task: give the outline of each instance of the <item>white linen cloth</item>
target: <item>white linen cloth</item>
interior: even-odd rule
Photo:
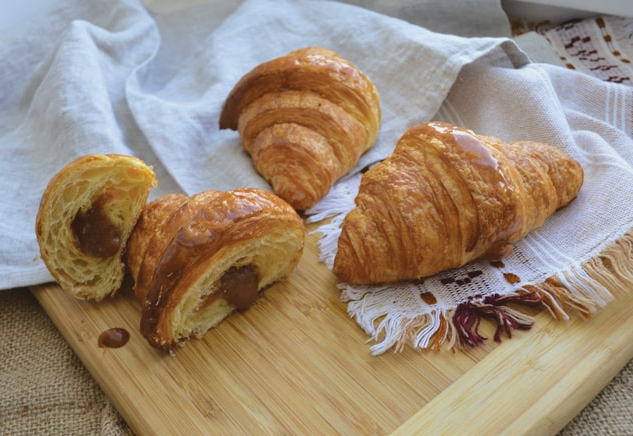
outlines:
[[[229,189],[248,186],[270,189],[256,173],[235,132],[218,130],[219,111],[228,92],[241,76],[258,64],[303,46],[316,45],[332,48],[364,70],[376,84],[382,97],[383,121],[379,143],[362,158],[359,168],[388,154],[396,138],[411,125],[429,118],[439,107],[463,65],[491,51],[506,51],[518,66],[527,60],[508,40],[496,38],[466,38],[434,33],[402,21],[336,2],[248,0],[215,30],[220,18],[238,7],[237,2],[215,2],[172,11],[162,2],[151,2],[157,9],[152,16],[139,1],[86,2],[82,0],[69,0],[62,2],[39,1],[39,14],[22,14],[30,19],[0,27],[0,83],[0,147],[4,158],[0,162],[0,289],[29,285],[51,280],[39,257],[33,226],[41,195],[49,179],[75,156],[91,153],[135,154],[154,166],[160,183],[153,196],[181,190],[189,194],[210,189]]]

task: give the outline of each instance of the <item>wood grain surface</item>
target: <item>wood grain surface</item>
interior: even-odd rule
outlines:
[[[140,308],[129,292],[96,304],[74,300],[54,284],[32,288],[32,292],[136,434],[201,434],[254,433],[385,434],[396,430],[401,434],[419,433],[434,434],[555,433],[597,393],[633,355],[633,292],[623,296],[591,321],[554,322],[542,313],[535,328],[530,333],[517,333],[513,340],[456,353],[417,352],[410,350],[371,357],[364,332],[347,315],[332,274],[317,259],[316,237],[310,235],[302,261],[289,280],[269,288],[254,307],[245,312],[234,314],[200,340],[193,340],[172,357],[149,347],[138,331]],[[123,327],[132,334],[128,345],[117,349],[98,348],[97,338],[106,328]]]

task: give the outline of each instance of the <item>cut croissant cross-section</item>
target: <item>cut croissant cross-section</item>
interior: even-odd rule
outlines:
[[[559,148],[547,144],[527,141],[508,143],[445,123],[433,122],[412,127],[400,138],[392,155],[363,175],[355,208],[346,216],[338,242],[338,250],[334,264],[334,272],[343,281],[356,284],[389,282],[426,277],[447,269],[459,267],[479,257],[497,259],[507,254],[512,244],[542,225],[549,216],[575,198],[583,182],[583,171],[578,163]]]
[[[295,211],[284,201],[270,193],[255,189],[241,189],[229,192],[207,191],[189,197],[177,194],[154,201],[145,207],[129,243],[128,264],[135,283],[134,290],[143,307],[141,331],[151,345],[163,349],[170,349],[192,336],[200,336],[221,321],[235,309],[246,309],[253,304],[261,290],[290,274],[296,266],[301,256],[305,234],[303,223]]]
[[[42,258],[53,276],[62,288],[78,298],[99,300],[117,291],[123,281],[124,267],[121,259],[128,238],[152,187],[156,185],[155,176],[151,169],[136,157],[112,155],[86,155],[70,163],[51,179],[41,201],[36,223],[36,233]]]
[[[355,165],[361,154],[375,143],[380,123],[380,104],[375,86],[358,68],[332,51],[322,48],[310,47],[291,52],[287,55],[259,65],[243,77],[235,86],[227,98],[221,114],[220,127],[238,130],[245,150],[251,155],[256,170],[270,182],[275,192],[298,210],[304,210],[312,206],[327,193],[335,181]]]

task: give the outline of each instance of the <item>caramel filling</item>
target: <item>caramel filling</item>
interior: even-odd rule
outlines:
[[[75,217],[71,224],[72,231],[77,241],[79,249],[87,255],[102,258],[106,258],[115,255],[118,251],[121,245],[121,235],[120,231],[110,220],[103,210],[101,200],[97,200],[90,209],[84,212],[80,210]]]
[[[258,292],[259,275],[254,265],[244,265],[246,266],[232,267],[225,272],[220,279],[220,285],[218,291],[208,296],[202,305],[201,309],[207,306],[218,299],[223,299],[239,310],[244,310],[253,305],[257,298]]]

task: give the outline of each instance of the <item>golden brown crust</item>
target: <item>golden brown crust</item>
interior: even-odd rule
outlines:
[[[355,208],[346,216],[339,241],[333,272],[342,280],[353,284],[389,282],[425,277],[447,269],[458,267],[479,257],[499,258],[508,252],[511,244],[542,225],[546,218],[575,198],[584,178],[581,166],[561,150],[548,144],[529,142],[506,143],[496,138],[477,135],[470,131],[446,123],[434,122],[412,127],[400,139],[392,156],[370,170],[363,176]]]
[[[140,301],[144,300],[144,295],[139,293],[145,289],[145,285],[151,278],[152,270],[147,266],[143,271],[141,275],[142,262],[146,257],[146,252],[150,246],[153,239],[161,236],[156,236],[161,230],[165,221],[179,208],[189,201],[189,197],[183,194],[170,194],[145,205],[132,233],[128,244],[127,257],[127,265],[135,284],[135,292]],[[151,248],[156,251],[156,246]]]
[[[41,257],[60,286],[79,298],[99,300],[117,290],[123,278],[123,265],[120,260],[128,237],[151,188],[157,185],[153,171],[140,160],[134,157],[115,154],[82,156],[67,165],[51,179],[43,195],[36,220],[36,234],[40,248]],[[79,213],[88,211],[95,206],[102,208],[102,218],[107,218],[111,226],[119,229],[120,245],[115,254],[99,258],[82,250],[72,225]]]
[[[356,164],[360,155],[375,143],[380,123],[380,107],[378,94],[372,82],[356,67],[330,50],[316,47],[308,47],[259,65],[241,79],[232,90],[224,104],[220,119],[220,128],[230,128],[239,131],[245,149],[251,156],[258,172],[271,183],[275,192],[297,209],[303,210],[312,206],[327,193],[335,181]]]
[[[260,275],[260,288],[289,274],[298,262],[303,245],[304,231],[303,222],[289,205],[274,195],[257,189],[242,189],[228,192],[206,191],[184,200],[174,197],[158,200],[145,209],[140,222],[154,223],[150,232],[145,225],[137,226],[136,233],[130,241],[128,262],[133,266],[132,273],[135,282],[135,292],[143,306],[141,330],[152,346],[168,349],[191,334],[179,335],[177,331],[186,320],[180,314],[183,310],[183,301],[194,292],[201,294],[194,304],[204,308],[205,287],[218,280],[223,272],[235,265],[254,264]],[[212,277],[206,285],[200,285],[206,275]],[[276,251],[275,246],[289,248]]]

